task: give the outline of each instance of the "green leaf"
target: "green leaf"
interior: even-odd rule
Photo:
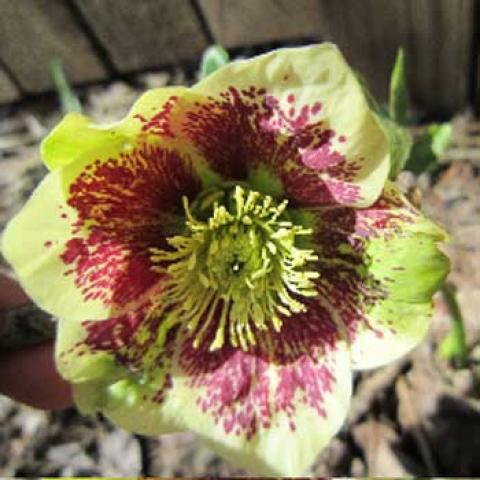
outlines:
[[[452,318],[452,326],[450,331],[448,334],[438,346],[438,354],[443,358],[451,360],[454,360],[459,367],[465,366],[467,355],[467,349],[465,331],[462,313],[459,305],[456,299],[454,288],[447,284],[442,289],[442,293]]]
[[[389,112],[389,115],[392,120],[402,125],[405,125],[407,121],[408,97],[408,91],[405,73],[405,55],[403,49],[399,47],[390,80]]]
[[[407,119],[408,95],[405,74],[405,55],[401,47],[398,51],[390,82],[390,91],[389,106],[388,110],[381,107],[369,90],[368,86],[366,81],[360,73],[355,72],[358,81],[364,93],[370,108],[376,113],[379,121],[388,137],[390,144],[390,148],[391,166],[389,176],[393,181],[404,168],[409,158],[413,142],[410,132],[402,126],[406,124]]]
[[[452,127],[450,123],[444,123],[442,124],[431,124],[425,133],[416,140],[412,148],[409,159],[406,164],[405,169],[410,171],[417,175],[425,172],[434,170],[438,165],[438,159],[444,152],[451,142],[452,138]]]
[[[59,58],[55,57],[51,60],[50,67],[51,75],[57,91],[61,104],[63,113],[65,114],[73,112],[81,112],[82,110],[81,104],[78,98],[73,91],[70,86],[63,69],[62,64]]]
[[[200,69],[200,78],[203,78],[209,75],[225,65],[229,62],[229,54],[222,46],[218,45],[214,45],[207,48],[204,52],[202,56],[201,64]]]
[[[386,117],[377,117],[381,124],[389,139],[391,164],[389,176],[393,181],[404,168],[410,155],[413,141],[410,132],[405,128]]]
[[[453,129],[451,123],[445,123],[441,124],[433,124],[429,126],[429,131],[432,137],[432,150],[438,159],[446,150],[451,143],[453,134]]]

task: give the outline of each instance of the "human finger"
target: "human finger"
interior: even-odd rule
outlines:
[[[61,378],[55,367],[52,342],[46,342],[37,345],[6,353],[0,354],[0,393],[8,396],[22,403],[41,409],[51,410],[64,408],[72,404],[72,396],[69,384]]]

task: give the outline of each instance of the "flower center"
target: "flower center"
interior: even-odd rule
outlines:
[[[169,251],[151,248],[151,260],[156,263],[154,269],[167,273],[166,290],[162,293],[169,305],[165,306],[177,321],[185,323],[194,336],[193,346],[198,348],[207,337],[212,351],[221,348],[228,339],[232,346],[246,350],[257,343],[256,336],[272,327],[277,332],[281,330],[282,319],[306,310],[300,298],[315,296],[314,279],[318,278],[318,273],[307,269],[307,263],[318,259],[313,250],[298,248],[298,237],[312,234],[311,230],[291,222],[286,211],[287,201],[276,204],[272,198],[236,185],[226,185],[223,189],[217,188],[204,191],[190,206],[187,197],[182,198],[186,215],[186,228],[184,234],[166,239],[173,250]]]

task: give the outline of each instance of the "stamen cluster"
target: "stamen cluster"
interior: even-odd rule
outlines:
[[[186,216],[185,234],[170,237],[167,241],[174,251],[164,251],[153,247],[151,259],[157,265],[153,268],[168,274],[167,286],[163,296],[168,305],[163,305],[175,319],[185,325],[194,335],[193,344],[197,349],[208,336],[211,351],[220,349],[228,338],[231,345],[245,351],[257,343],[256,336],[271,327],[280,332],[283,318],[306,310],[301,298],[317,295],[314,283],[319,274],[307,268],[307,263],[318,259],[313,250],[298,248],[298,237],[312,234],[312,230],[292,223],[288,218],[287,201],[276,204],[272,198],[236,185],[204,191],[190,206],[187,197],[182,198]]]

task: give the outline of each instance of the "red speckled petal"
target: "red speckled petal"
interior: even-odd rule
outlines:
[[[351,385],[350,356],[346,345],[326,308],[321,303],[313,301],[308,305],[308,312],[285,320],[280,334],[265,333],[255,350],[248,352],[227,347],[218,352],[208,352],[208,348],[193,349],[190,339],[184,343],[172,375],[173,383],[171,392],[167,398],[165,408],[176,409],[184,415],[185,427],[198,433],[214,449],[238,465],[258,474],[301,475],[339,428],[348,410]]]
[[[44,310],[59,318],[75,321],[87,318],[95,319],[108,318],[111,314],[111,305],[106,305],[98,299],[86,302],[80,288],[76,285],[74,277],[65,273],[69,268],[60,258],[67,248],[67,243],[71,238],[71,226],[76,217],[75,211],[66,204],[61,189],[61,181],[57,172],[52,172],[46,176],[20,212],[8,225],[3,234],[2,252],[8,262],[12,265],[23,288],[34,301]]]
[[[4,238],[5,255],[15,268],[25,289],[45,309],[62,319],[102,319],[133,308],[161,281],[161,275],[150,270],[149,247],[165,247],[165,238],[183,227],[182,195],[194,198],[200,189],[200,179],[194,171],[191,156],[169,132],[175,123],[164,121],[184,95],[186,104],[197,95],[189,94],[186,88],[153,90],[141,97],[124,120],[108,126],[93,125],[86,117],[77,114],[67,115],[42,143],[42,155],[52,173],[32,197],[27,206],[11,223]],[[147,133],[142,117],[155,111],[159,126],[155,134]],[[164,135],[159,139],[160,130]]]
[[[153,304],[148,302],[131,311],[104,321],[60,322],[56,347],[57,366],[62,376],[72,383],[75,401],[78,407],[84,412],[90,414],[101,411],[115,422],[129,430],[144,434],[157,434],[180,430],[181,426],[177,419],[162,413],[161,408],[165,394],[171,387],[171,370],[174,342],[177,330],[174,325],[169,325],[161,318],[154,313]],[[155,293],[161,295],[161,291]]]
[[[285,196],[298,207],[340,203],[345,205],[364,206],[372,204],[380,194],[389,170],[388,140],[371,111],[355,76],[336,47],[330,43],[301,48],[277,50],[250,60],[232,62],[194,86],[193,90],[210,96],[210,104],[203,105],[187,116],[187,132],[207,160],[224,174],[236,178],[243,177],[259,164],[263,164],[271,176],[281,176]]]
[[[350,354],[330,314],[320,301],[311,300],[308,305],[308,312],[285,320],[282,333],[266,332],[254,350],[247,352],[230,347],[214,352],[208,351],[209,340],[196,350],[192,345],[192,338],[174,325],[149,315],[149,305],[134,313],[115,318],[107,322],[83,322],[83,334],[67,330],[75,327],[65,326],[61,331],[62,346],[58,352],[58,360],[62,373],[74,383],[84,383],[75,388],[77,400],[86,411],[100,410],[119,425],[140,433],[155,434],[170,428],[193,430],[206,440],[209,445],[236,464],[257,473],[300,475],[339,428],[348,409],[351,385]],[[137,399],[142,406],[145,417],[151,419],[149,426],[134,414]],[[107,369],[107,381],[97,378]],[[81,342],[72,343],[74,338]]]
[[[71,238],[60,256],[86,299],[99,299],[123,308],[130,302],[137,300],[160,280],[160,275],[151,270],[150,247],[165,248],[165,238],[182,228],[182,195],[194,197],[201,187],[199,181],[193,172],[190,161],[174,151],[164,149],[158,146],[144,144],[126,153],[121,153],[116,157],[98,159],[92,164],[86,165],[70,185],[67,203],[77,214],[71,225]],[[64,176],[68,176],[70,168],[78,169],[76,165],[64,168]]]
[[[280,181],[283,188],[277,194],[288,198],[292,206],[298,207],[324,205],[339,203],[348,205],[362,203],[361,186],[354,184],[362,169],[361,159],[350,160],[342,152],[346,138],[330,128],[328,119],[323,118],[310,104],[303,105],[300,114],[288,113],[281,105],[279,100],[266,94],[264,90],[252,86],[247,90],[240,91],[232,86],[228,91],[220,93],[221,99],[205,102],[185,115],[184,130],[195,147],[207,161],[211,168],[225,178],[239,181],[248,178],[254,188],[258,188],[256,180],[259,172],[270,174],[271,182]],[[365,136],[369,135],[368,129],[375,129],[373,117],[368,128],[365,122]],[[353,151],[351,158],[359,156]]]
[[[332,306],[338,320],[345,325],[353,350],[354,368],[372,368],[392,361],[404,354],[420,342],[430,324],[432,295],[440,286],[448,271],[448,261],[438,248],[438,244],[446,239],[445,233],[410,205],[393,184],[388,182],[382,195],[370,208],[360,209],[341,207],[318,210],[315,242],[318,246],[320,276],[317,287],[320,295]]]

